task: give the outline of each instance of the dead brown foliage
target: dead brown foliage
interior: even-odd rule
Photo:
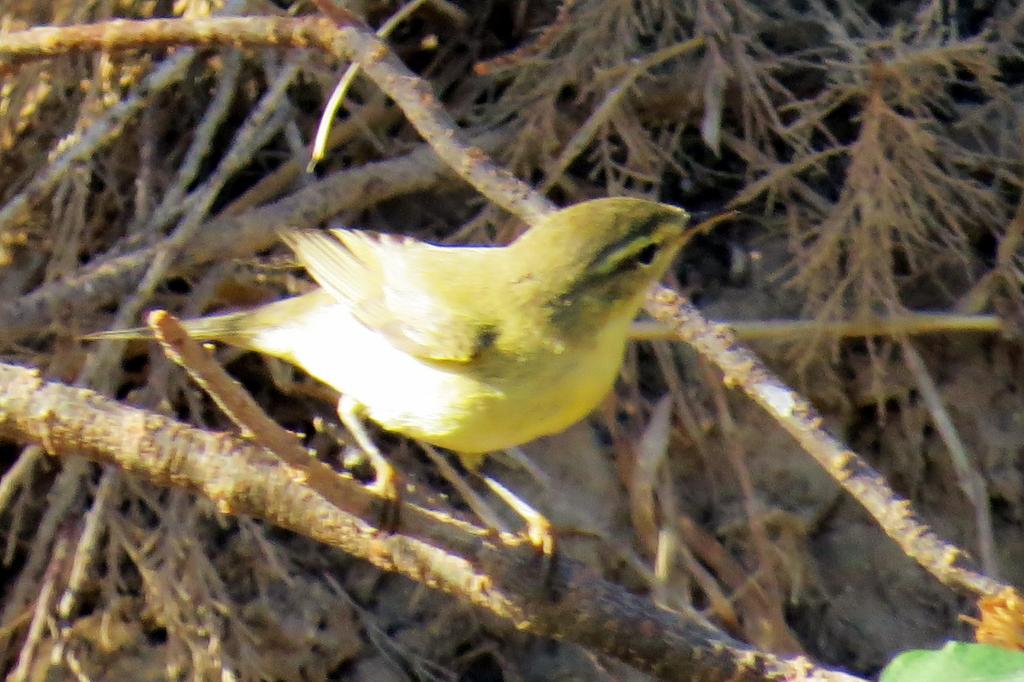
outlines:
[[[1009,0],[986,3],[749,0],[524,0],[512,3],[424,2],[389,40],[405,63],[432,83],[451,115],[473,135],[500,127],[497,159],[560,203],[623,192],[656,197],[698,210],[737,207],[743,220],[693,248],[675,277],[717,318],[756,320],[801,316],[822,322],[812,333],[757,345],[826,415],[830,428],[866,455],[942,534],[970,550],[993,576],[1024,584],[1024,388],[1021,384],[1022,170],[1024,9]],[[237,243],[229,259],[202,240],[278,200],[290,222],[326,220],[453,243],[507,241],[520,227],[423,160],[416,133],[366,78],[354,80],[319,175],[385,168],[331,210],[286,203],[316,179],[301,172],[323,103],[344,67],[317,52],[178,48],[61,57],[19,65],[0,90],[0,301],[21,301],[80,275],[81,282],[4,344],[5,357],[211,429],[231,427],[205,396],[151,346],[85,347],[79,333],[139,323],[141,310],[159,306],[186,316],[278,298],[305,285],[271,245],[272,224],[259,244]],[[52,674],[96,679],[234,676],[239,679],[493,679],[610,678],[635,674],[564,645],[549,648],[429,591],[272,527],[219,515],[209,502],[79,461],[50,461],[38,447],[0,446],[0,668],[29,680]],[[966,635],[956,615],[970,606],[922,573],[757,409],[721,389],[716,375],[679,346],[657,342],[632,348],[617,392],[589,423],[527,449],[540,474],[494,462],[492,470],[567,529],[564,551],[673,608],[696,606],[729,633],[766,650],[807,653],[825,663],[869,675],[899,650]],[[330,395],[289,367],[225,349],[220,357],[278,422],[301,433],[327,462],[342,459]],[[918,310],[999,314],[1005,335],[965,334],[954,326],[927,337],[836,338],[830,324]],[[0,7],[1,30],[151,16],[167,3],[4,2]],[[451,490],[410,444],[381,435],[402,471],[442,507]],[[150,247],[158,250],[129,289],[98,295],[90,274]],[[268,3],[175,2],[176,16],[281,13]],[[376,28],[404,3],[369,1],[351,4]]]

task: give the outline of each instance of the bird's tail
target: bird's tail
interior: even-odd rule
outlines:
[[[240,312],[182,321],[183,326],[191,337],[200,341],[217,340],[236,345],[245,345],[239,342],[252,335],[253,329],[252,312]],[[154,333],[148,326],[96,332],[80,337],[85,340],[117,340],[154,339]]]
[[[246,349],[277,355],[287,354],[289,348],[281,348],[271,340],[272,332],[288,326],[301,325],[302,320],[311,312],[326,305],[333,303],[333,299],[322,289],[296,297],[285,299],[249,310],[182,321],[183,326],[191,337],[200,341],[214,340]],[[86,340],[125,340],[154,338],[154,333],[147,327],[98,332],[81,337]]]

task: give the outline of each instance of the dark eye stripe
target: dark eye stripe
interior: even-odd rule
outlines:
[[[627,270],[637,267],[640,263],[645,249],[652,246],[657,250],[663,240],[654,238],[663,224],[671,219],[667,214],[652,214],[632,225],[628,232],[611,243],[606,245],[599,250],[579,277],[572,282],[568,291],[563,292],[551,302],[556,309],[561,310],[575,300],[580,293]],[[621,257],[611,262],[616,255],[637,242],[646,242],[633,250],[632,257]]]
[[[634,242],[643,237],[648,237],[652,235],[663,222],[663,216],[653,215],[636,224],[630,231],[620,238],[602,248],[595,256],[591,262],[592,266],[596,266],[603,261],[607,260],[611,255],[619,251],[629,244]]]
[[[635,257],[637,262],[642,265],[651,265],[658,253],[658,248],[655,243],[651,242],[638,252]]]

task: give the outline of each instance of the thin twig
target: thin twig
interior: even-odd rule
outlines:
[[[34,668],[37,663],[37,648],[42,644],[43,636],[51,617],[52,607],[59,581],[63,577],[67,568],[71,529],[64,529],[56,540],[53,551],[49,554],[49,564],[44,575],[41,579],[31,622],[20,650],[17,664],[6,679],[12,682],[24,682],[29,679],[33,672],[40,672]],[[45,661],[51,657],[40,657]]]
[[[961,295],[955,308],[961,313],[977,313],[990,307],[992,297],[1000,283],[1006,280],[1013,281],[1012,275],[1013,263],[1024,241],[1024,196],[1021,196],[1015,212],[998,244],[995,266],[981,277],[965,294]]]
[[[539,191],[545,193],[555,186],[566,169],[585,149],[591,142],[599,129],[614,113],[623,97],[629,93],[638,78],[663,62],[704,46],[704,38],[695,38],[668,47],[642,59],[637,59],[615,70],[615,77],[621,77],[620,81],[606,93],[601,103],[590,115],[573,136],[564,146],[557,159],[551,162],[545,170],[545,179]],[[603,79],[613,74],[607,73],[599,74]]]
[[[22,451],[14,460],[10,467],[0,478],[0,514],[7,513],[10,502],[16,490],[27,488],[30,484],[36,465],[44,454],[40,449],[34,446],[30,446]],[[3,559],[5,564],[9,563],[5,552]]]
[[[869,319],[844,321],[794,320],[747,320],[714,322],[729,327],[737,338],[747,341],[800,339],[813,332],[838,338],[850,338],[876,336],[891,336],[951,333],[1001,333],[1006,331],[1004,323],[995,315],[970,315],[922,312]],[[629,338],[636,340],[660,340],[677,338],[670,326],[659,322],[642,321],[634,323]]]
[[[621,81],[609,90],[600,104],[564,146],[558,157],[545,167],[545,179],[539,191],[546,192],[556,185],[567,168],[586,148],[591,142],[599,129],[617,109],[622,98],[628,94],[636,80],[643,72],[637,64],[624,75]]]
[[[241,428],[243,434],[250,437],[279,456],[286,463],[303,468],[310,463],[311,454],[300,445],[295,435],[282,428],[267,415],[247,392],[216,363],[209,351],[189,336],[187,331],[173,315],[161,310],[155,310],[147,315],[147,325],[153,332],[168,357],[187,371],[192,378],[216,403],[227,416]]]
[[[554,206],[529,186],[492,161],[485,152],[462,139],[458,126],[437,99],[430,84],[416,75],[366,26],[355,24],[339,24],[337,48],[356,61],[371,80],[399,105],[409,122],[442,159],[463,179],[490,200],[530,224],[534,224],[554,210]],[[323,9],[331,0],[314,0]]]
[[[359,71],[359,65],[357,61],[349,65],[329,97],[322,112],[312,148],[310,159],[307,171],[311,171],[315,165],[321,161],[326,153],[332,122],[347,94]],[[427,0],[411,0],[386,20],[376,32],[379,37],[384,38],[388,37],[402,21],[411,16]]]
[[[352,509],[353,501],[346,484],[341,482],[341,476],[326,464],[317,460],[298,442],[297,438],[272,420],[238,382],[228,375],[207,350],[189,336],[186,330],[176,318],[165,311],[158,310],[150,313],[146,321],[168,357],[187,371],[192,378],[214,401],[229,418],[247,435],[281,459],[294,479],[317,490],[325,499],[344,509]]]
[[[172,183],[163,190],[163,196],[159,204],[146,221],[145,232],[162,230],[164,226],[183,210],[183,200],[201,169],[203,161],[216,149],[214,138],[228,114],[238,92],[238,80],[242,70],[242,59],[240,53],[235,52],[225,58],[223,67],[218,75],[218,83],[214,95],[195,130],[193,137]]]
[[[38,597],[40,581],[46,566],[50,565],[52,544],[60,537],[60,530],[71,509],[80,503],[79,496],[83,493],[84,482],[93,467],[86,461],[68,461],[48,489],[46,501],[46,512],[37,523],[31,543],[26,553],[26,558],[19,570],[16,580],[8,586],[0,616],[0,623],[8,622],[17,616],[27,604],[33,603]],[[0,635],[0,651],[7,649],[10,633]],[[32,441],[47,449],[46,443]]]
[[[101,545],[101,539],[107,528],[107,512],[119,499],[117,494],[124,474],[116,468],[107,468],[103,472],[93,500],[85,517],[83,527],[71,557],[67,582],[57,606],[57,612],[60,617],[66,619],[70,617],[76,607],[79,597],[92,574],[91,570]]]
[[[753,549],[759,566],[756,572],[762,578],[748,577],[753,583],[751,590],[758,593],[761,598],[760,603],[764,607],[758,614],[758,618],[746,623],[746,631],[749,635],[750,640],[769,650],[784,652],[801,652],[803,648],[785,620],[783,609],[785,598],[775,571],[776,562],[772,561],[772,546],[765,524],[764,508],[757,495],[742,444],[742,439],[728,404],[725,392],[720,385],[712,389],[713,398],[723,439],[722,447],[734,473],[742,496],[742,501]],[[701,362],[704,374],[710,375],[711,371],[707,362]]]
[[[561,0],[556,17],[552,23],[544,28],[535,39],[522,45],[511,52],[493,58],[474,65],[474,72],[479,76],[491,75],[503,69],[509,68],[532,56],[540,53],[554,43],[565,31],[571,24],[571,12],[578,0]]]
[[[904,340],[901,345],[905,361],[915,379],[934,426],[945,444],[961,488],[974,510],[978,546],[981,562],[986,574],[994,578],[999,576],[990,504],[990,496],[983,477],[979,471],[977,465],[960,436],[944,403],[937,387],[919,353],[909,341]]]

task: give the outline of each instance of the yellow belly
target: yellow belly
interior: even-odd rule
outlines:
[[[380,410],[368,404],[369,415],[387,428],[466,455],[483,454],[511,447],[563,430],[586,416],[610,390],[618,373],[623,347],[621,341],[616,348],[607,349],[612,353],[574,353],[551,359],[543,366],[532,366],[528,375],[512,376],[501,382],[481,382],[470,376],[447,377],[440,382],[453,389],[438,393],[446,396],[444,414],[439,420],[424,421],[421,414],[396,415],[385,406]]]
[[[341,307],[329,306],[304,320],[300,330],[279,329],[266,332],[259,340],[260,350],[285,358],[361,404],[368,416],[386,429],[467,455],[482,454],[511,447],[564,429],[586,416],[611,389],[620,367],[629,320],[610,325],[590,339],[585,348],[541,355],[483,380],[470,367],[454,363],[446,366],[425,362],[400,350],[352,318]]]

